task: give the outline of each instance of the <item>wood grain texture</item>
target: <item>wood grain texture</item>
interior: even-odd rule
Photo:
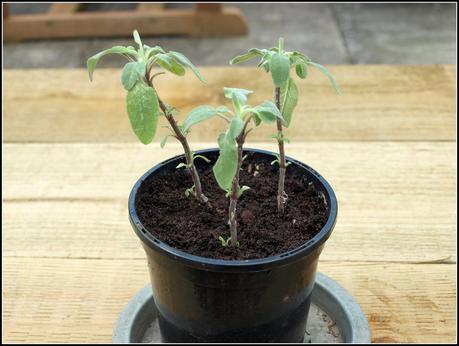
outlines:
[[[324,259],[350,261],[437,261],[456,262],[455,232],[456,228],[456,212],[455,177],[456,157],[454,144],[441,142],[422,143],[404,142],[394,143],[312,142],[288,145],[288,154],[311,165],[327,179],[335,190],[339,204],[339,216],[336,228],[324,252]],[[4,177],[5,185],[3,196],[5,203],[3,214],[5,253],[12,256],[33,256],[111,258],[116,247],[116,257],[137,258],[142,256],[127,218],[127,197],[135,181],[155,163],[181,153],[179,145],[172,142],[163,150],[138,144],[6,144]],[[258,143],[257,147],[275,150],[275,144]],[[26,237],[31,241],[27,248],[20,247]],[[209,147],[202,142],[192,146],[198,148]],[[72,246],[65,245],[71,240]]]
[[[335,95],[326,78],[317,71],[311,71],[307,79],[297,81],[301,95],[291,127],[286,133],[292,141],[405,140],[454,140],[456,135],[455,76],[456,66],[331,66],[330,70],[335,76],[343,91],[343,96]],[[131,130],[125,108],[125,92],[120,83],[120,69],[97,69],[94,82],[90,83],[85,70],[7,70],[4,74],[5,89],[4,98],[5,115],[4,130],[4,140],[10,142],[100,142],[137,141]],[[236,86],[256,91],[249,100],[254,104],[273,97],[270,77],[265,73],[250,67],[210,67],[200,69],[208,81],[208,85],[201,84],[189,71],[184,78],[172,76],[157,78],[157,88],[162,98],[171,105],[181,109],[179,119],[183,119],[189,110],[201,104],[217,105],[227,103],[221,92],[224,86]],[[196,141],[214,141],[225,125],[218,119],[214,119],[196,127],[190,135],[190,139]],[[251,140],[267,141],[273,133],[272,127],[262,126],[252,135]],[[156,139],[158,142],[166,130],[160,128]],[[120,57],[120,67],[124,63]]]
[[[199,11],[220,12],[222,10],[223,6],[223,4],[221,3],[196,3],[195,6],[196,10]]]
[[[333,66],[332,70],[345,93],[335,97],[324,77],[313,71],[306,81],[298,82],[302,97],[288,135],[293,143],[286,148],[289,155],[312,166],[330,182],[338,197],[339,213],[337,225],[322,254],[318,269],[344,286],[359,302],[368,318],[374,342],[456,342],[456,264],[457,205],[456,110],[455,102],[456,66]],[[124,93],[119,82],[119,69],[96,70],[95,83],[89,84],[84,70],[53,70],[5,71],[4,116],[3,178],[2,247],[3,342],[99,342],[110,343],[114,323],[124,305],[148,280],[144,253],[128,222],[127,197],[135,181],[152,165],[183,152],[177,142],[170,141],[162,151],[157,143],[147,146],[139,144],[132,134],[124,108]],[[183,79],[173,77],[157,81],[162,97],[169,103],[182,109],[180,120],[191,108],[204,103],[215,105],[226,102],[221,93],[223,85],[257,90],[251,99],[255,103],[272,97],[269,76],[252,68],[214,68],[201,69],[210,84],[203,86],[188,73]],[[192,149],[213,147],[223,124],[215,120],[198,127],[191,133]],[[264,126],[251,133],[247,146],[276,151],[271,128]]]
[[[49,259],[7,258],[1,263],[4,275],[3,296],[3,342],[101,342],[110,343],[114,323],[124,306],[136,291],[148,282],[146,260],[127,260]],[[456,298],[455,279],[455,266],[446,264],[428,264],[422,265],[398,264],[343,263],[339,262],[320,262],[319,270],[342,284],[358,301],[369,320],[373,342],[451,342],[455,341],[456,311],[455,304],[451,304]]]
[[[138,3],[136,9],[136,10],[141,11],[154,11],[163,10],[165,6],[165,3]]]
[[[79,8],[82,5],[79,3],[53,3],[48,10],[47,14],[53,14],[72,13],[77,12]]]
[[[135,259],[145,258],[139,242],[128,221],[127,200],[105,201],[56,201],[6,202],[3,208],[4,230],[2,237],[4,247],[3,252],[5,256],[19,257],[81,258],[106,259],[114,258]],[[453,218],[437,225],[427,220],[414,220],[421,214],[413,213],[410,224],[404,219],[391,216],[392,210],[381,213],[370,223],[359,221],[361,217],[368,217],[374,210],[361,212],[356,208],[346,206],[341,209],[337,225],[322,254],[321,261],[351,261],[419,263],[423,262],[456,263],[455,226]]]
[[[9,16],[4,24],[4,40],[18,40],[95,37],[131,36],[134,28],[146,35],[181,35],[198,37],[246,35],[248,31],[247,23],[241,9],[234,7],[227,7],[218,12],[171,9],[160,11],[91,11],[72,13],[33,14],[25,14]]]

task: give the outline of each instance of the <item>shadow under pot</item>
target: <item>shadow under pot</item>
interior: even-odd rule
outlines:
[[[299,343],[303,340],[319,256],[334,227],[337,216],[337,201],[333,190],[323,177],[308,166],[291,158],[286,158],[291,164],[289,168],[300,172],[305,184],[312,183],[317,191],[323,195],[326,203],[328,218],[326,224],[313,238],[294,250],[278,255],[261,259],[239,260],[223,260],[196,256],[174,248],[161,241],[147,231],[140,221],[135,206],[136,196],[143,183],[165,172],[172,172],[180,162],[184,162],[184,156],[180,155],[158,164],[142,176],[133,187],[129,199],[129,216],[133,229],[141,241],[147,256],[148,264],[154,299],[158,312],[160,330],[163,342],[284,342]],[[276,158],[273,152],[246,148],[245,153],[269,162]],[[209,158],[213,164],[218,157],[218,149],[209,149],[196,152]]]

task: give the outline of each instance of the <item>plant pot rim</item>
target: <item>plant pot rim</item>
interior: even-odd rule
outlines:
[[[282,254],[272,256],[258,259],[238,260],[225,260],[199,256],[188,253],[170,246],[163,242],[147,231],[139,219],[135,206],[135,201],[137,192],[143,182],[150,176],[167,164],[185,156],[181,154],[159,163],[150,169],[139,178],[133,187],[129,196],[128,205],[129,219],[134,230],[143,243],[148,245],[152,249],[156,250],[168,256],[192,266],[207,270],[230,271],[252,271],[263,270],[287,264],[305,256],[313,251],[323,244],[329,237],[336,223],[338,208],[337,200],[333,190],[329,184],[319,173],[309,166],[286,155],[286,160],[306,170],[318,180],[328,195],[329,211],[329,215],[326,223],[320,231],[310,240],[298,247]],[[250,148],[244,148],[244,152],[251,152],[273,156],[274,158],[275,153],[266,150]],[[220,150],[217,148],[210,148],[196,151],[195,153],[200,155]]]

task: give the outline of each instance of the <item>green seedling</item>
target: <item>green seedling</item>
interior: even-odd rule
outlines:
[[[190,148],[186,137],[189,130],[190,124],[179,125],[175,118],[176,110],[163,102],[153,84],[154,78],[164,72],[153,74],[151,69],[155,66],[179,76],[184,76],[186,67],[191,69],[198,79],[205,83],[204,79],[198,70],[187,57],[178,52],[171,51],[167,52],[159,46],[151,47],[142,43],[139,33],[135,29],[133,36],[138,48],[118,46],[99,52],[87,60],[87,68],[91,82],[95,68],[98,62],[104,55],[117,54],[128,60],[122,71],[121,82],[127,92],[126,102],[129,119],[134,133],[143,144],[148,144],[155,138],[159,117],[164,116],[169,123],[167,127],[171,133],[163,138],[160,143],[161,147],[165,145],[168,137],[175,137],[181,144],[185,154],[186,162],[185,166],[189,171],[193,181],[193,186],[185,191],[186,195],[194,195],[201,203],[206,203],[208,199],[203,193],[198,172],[194,163],[195,159],[204,157],[198,155],[194,155]]]
[[[224,88],[224,94],[226,98],[231,99],[233,107],[232,111],[225,107],[219,107],[223,112],[221,113],[228,124],[227,130],[218,137],[219,151],[219,156],[213,168],[213,173],[220,188],[224,190],[230,199],[228,223],[230,230],[230,237],[226,240],[222,237],[220,240],[223,246],[229,246],[234,247],[238,245],[237,232],[237,223],[236,219],[237,205],[238,200],[249,187],[245,186],[239,186],[239,173],[241,169],[243,158],[243,147],[248,133],[253,129],[248,127],[252,122],[256,127],[262,123],[275,123],[277,119],[283,120],[282,115],[274,103],[270,101],[266,101],[254,107],[247,104],[247,97],[253,91],[235,88]],[[217,109],[213,110],[217,113]]]
[[[237,64],[245,62],[255,58],[260,58],[258,66],[263,68],[267,72],[271,74],[274,89],[275,101],[277,107],[282,115],[282,119],[277,118],[277,134],[273,136],[278,141],[279,154],[276,161],[279,165],[279,174],[277,200],[277,208],[279,213],[283,214],[288,197],[285,191],[285,174],[287,165],[285,155],[284,142],[289,142],[288,138],[284,137],[283,127],[289,127],[291,122],[293,111],[298,103],[298,89],[293,79],[290,75],[290,70],[295,69],[296,75],[303,80],[307,77],[309,66],[315,67],[327,76],[332,85],[338,94],[340,94],[340,90],[334,78],[331,74],[324,66],[313,61],[302,53],[295,51],[284,51],[284,39],[280,37],[278,47],[267,49],[262,49],[252,48],[245,54],[237,56],[230,61],[230,64]]]

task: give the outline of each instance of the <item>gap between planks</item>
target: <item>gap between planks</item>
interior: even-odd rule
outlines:
[[[30,204],[26,203],[5,203],[2,213],[4,230],[2,237],[4,247],[3,256],[24,257],[87,258],[100,259],[117,257],[122,258],[145,258],[138,239],[135,235],[128,220],[126,201],[114,203],[100,204],[96,202],[46,202]],[[443,262],[455,263],[456,257],[455,234],[456,226],[452,217],[442,224],[437,224],[432,216],[426,218],[417,213],[413,214],[410,225],[403,222],[404,216],[398,217],[392,215],[390,210],[378,216],[371,216],[377,208],[362,212],[358,208],[343,207],[336,226],[323,251],[322,259],[327,260],[416,263],[428,263]],[[28,247],[22,246],[27,241]]]
[[[312,71],[306,80],[297,80],[300,97],[291,126],[287,131],[287,136],[293,141],[412,140],[456,140],[455,73],[457,68],[452,65],[405,66],[371,65],[356,66],[331,66],[330,70],[335,76],[344,92],[341,96],[335,95],[326,78],[317,71]],[[7,70],[4,74],[5,83],[10,86],[5,91],[5,142],[35,141],[40,142],[137,142],[132,132],[125,109],[125,92],[119,82],[120,69],[102,69],[96,71],[94,81],[89,83],[86,70]],[[273,98],[270,76],[252,67],[204,67],[201,71],[208,81],[207,85],[201,84],[190,72],[182,78],[172,76],[157,81],[158,90],[165,101],[181,110],[179,117],[181,121],[189,110],[201,104],[219,105],[227,101],[222,94],[222,87],[236,83],[244,88],[255,91],[248,101],[253,104]],[[215,141],[225,125],[219,119],[212,119],[192,129],[190,139],[194,141]],[[261,126],[249,136],[251,141],[267,141],[273,133],[271,126]],[[167,131],[159,127],[157,136],[158,141]],[[30,91],[24,96],[23,89]],[[41,116],[36,116],[38,108]]]
[[[310,143],[294,143],[289,148],[289,155],[311,165],[329,181],[337,194],[339,205],[338,221],[334,232],[324,251],[324,259],[339,260],[406,261],[434,261],[450,256],[453,262],[456,258],[455,233],[456,229],[455,160],[455,147],[453,143],[374,143],[362,145],[358,143]],[[151,148],[136,144],[5,144],[5,180],[3,218],[5,248],[8,255],[21,256],[27,255],[44,256],[50,253],[60,257],[113,257],[113,249],[118,249],[117,254],[128,258],[144,256],[127,220],[127,197],[134,182],[152,165],[181,152],[180,146],[174,142],[151,157]],[[265,149],[275,149],[275,144],[256,145]],[[22,245],[26,235],[31,242],[26,250]],[[107,233],[90,231],[94,229],[104,229]],[[47,165],[42,164],[42,157],[47,157]],[[204,142],[193,147],[207,147]]]

